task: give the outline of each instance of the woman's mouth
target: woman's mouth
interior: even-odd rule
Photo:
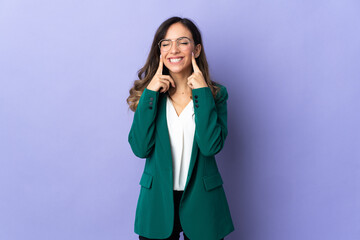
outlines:
[[[183,57],[178,57],[180,58],[169,58],[169,62],[172,64],[176,64],[180,63],[183,59]]]

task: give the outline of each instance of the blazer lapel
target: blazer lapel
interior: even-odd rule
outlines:
[[[158,106],[158,110],[156,123],[156,127],[155,127],[160,137],[159,139],[156,139],[156,142],[161,144],[162,153],[158,153],[164,157],[161,158],[161,162],[159,165],[160,169],[164,171],[173,171],[172,164],[172,157],[170,141],[166,117],[166,94],[161,93],[160,96]],[[171,174],[172,178],[173,174]]]
[[[187,180],[186,182],[184,191],[186,190],[188,183],[192,175],[193,170],[197,159],[198,150],[198,146],[196,141],[195,138],[196,131],[196,127],[195,126],[195,131],[193,143],[191,156],[189,168],[188,173]]]

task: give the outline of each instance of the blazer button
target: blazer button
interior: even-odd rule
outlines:
[[[198,97],[198,95],[197,95],[194,96],[196,100]]]
[[[149,106],[149,109],[152,109],[152,106]]]
[[[150,105],[154,104],[152,103],[154,102],[149,102]]]
[[[198,103],[198,100],[195,100],[195,103]]]
[[[150,97],[150,100],[153,101],[153,97]]]
[[[194,106],[197,108],[200,106],[197,104]]]

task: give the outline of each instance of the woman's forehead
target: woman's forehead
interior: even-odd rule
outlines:
[[[183,24],[179,23],[174,23],[176,24],[171,25],[167,31],[167,32],[164,38],[167,39],[175,40],[181,37],[187,37],[191,39],[192,37],[191,33]]]

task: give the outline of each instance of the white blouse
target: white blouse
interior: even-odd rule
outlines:
[[[183,191],[184,190],[187,178],[191,155],[195,129],[195,124],[193,100],[191,100],[188,104],[182,111],[178,117],[175,109],[169,96],[167,96],[166,111],[167,122],[170,140],[171,149],[173,162],[173,189],[176,190]]]

